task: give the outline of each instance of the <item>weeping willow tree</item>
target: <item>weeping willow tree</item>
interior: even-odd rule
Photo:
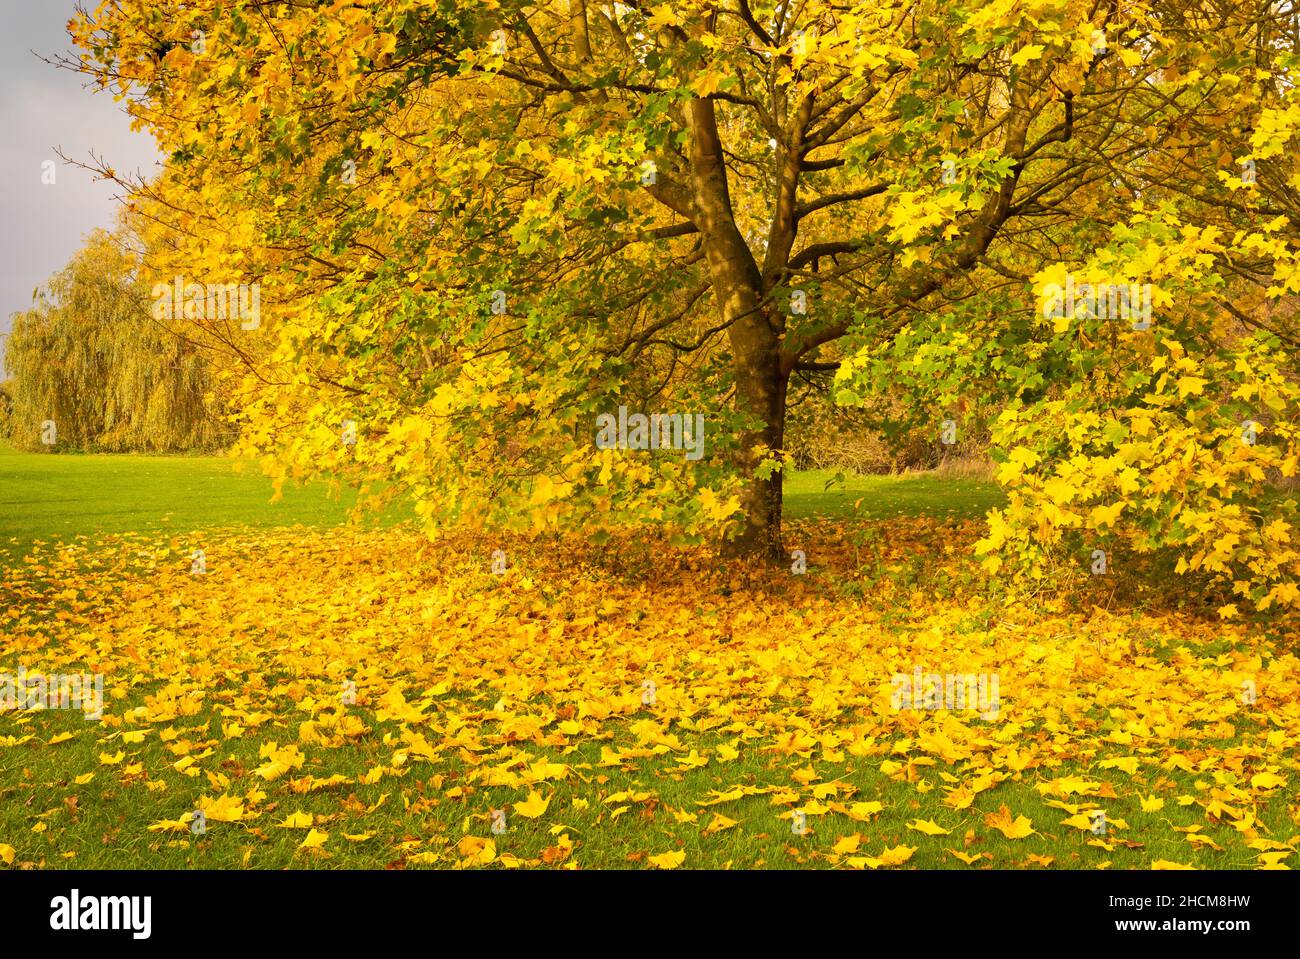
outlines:
[[[12,406],[11,389],[9,381],[0,382],[0,437],[9,435],[9,426]]]
[[[96,230],[69,263],[38,292],[32,309],[15,314],[5,360],[12,377],[9,434],[14,445],[27,449],[74,449],[112,451],[174,451],[215,448],[232,438],[219,413],[211,368],[183,332],[154,318],[148,286],[140,279],[139,259],[123,236]]]

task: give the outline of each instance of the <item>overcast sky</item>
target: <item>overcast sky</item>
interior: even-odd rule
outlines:
[[[79,246],[83,237],[95,227],[111,227],[115,222],[118,188],[58,159],[56,149],[70,157],[86,161],[91,150],[120,172],[140,171],[152,176],[160,158],[148,134],[132,133],[122,104],[115,103],[110,95],[85,88],[82,76],[43,64],[31,51],[47,56],[71,50],[65,27],[76,6],[75,0],[0,0],[0,171],[3,175],[0,198],[0,351],[11,324],[11,313],[29,307],[34,289],[65,264]],[[42,162],[56,161],[55,184],[42,185]]]

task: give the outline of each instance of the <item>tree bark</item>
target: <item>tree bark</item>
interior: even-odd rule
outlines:
[[[761,558],[780,563],[786,559],[781,530],[783,503],[783,469],[774,470],[766,479],[753,475],[763,456],[774,456],[783,449],[788,378],[780,370],[779,351],[773,344],[758,342],[748,349],[740,341],[750,339],[748,331],[741,331],[740,335],[733,334],[738,407],[744,412],[756,417],[762,425],[743,434],[740,461],[747,485],[741,497],[746,519],[740,533],[723,546],[727,555]]]
[[[783,449],[788,375],[783,368],[778,330],[783,326],[783,319],[770,304],[765,304],[758,271],[741,238],[736,236],[744,255],[728,254],[725,243],[708,257],[722,316],[729,323],[728,332],[733,355],[737,410],[755,422],[741,434],[737,463],[746,483],[741,499],[746,516],[740,534],[724,544],[724,553],[731,556],[763,558],[779,562],[785,558],[781,535],[783,473],[778,469],[765,478],[754,475],[763,459],[774,456]]]
[[[730,199],[723,153],[712,101],[697,99],[688,104],[687,117],[690,128],[691,192],[698,226],[702,235],[715,297],[722,319],[727,322],[735,372],[737,409],[755,422],[742,434],[738,462],[747,484],[741,499],[746,515],[740,534],[723,545],[725,554],[782,561],[785,555],[781,539],[782,475],[779,471],[764,479],[752,475],[762,459],[782,449],[788,375],[782,365],[780,349],[785,317],[765,299],[765,282],[751,251],[736,225]]]

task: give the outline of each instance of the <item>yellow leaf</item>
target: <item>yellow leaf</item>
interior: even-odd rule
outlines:
[[[677,763],[686,768],[700,768],[708,764],[710,757],[700,755],[696,749],[692,749],[689,755],[676,758]]]
[[[1007,805],[1002,805],[998,813],[988,815],[985,819],[985,824],[1000,831],[1006,837],[1010,839],[1021,839],[1027,837],[1035,832],[1032,825],[1032,821],[1023,815],[1017,816],[1013,822]]]
[[[1252,788],[1266,790],[1275,788],[1286,785],[1286,780],[1274,773],[1265,771],[1254,775],[1250,781]]]
[[[684,862],[686,854],[682,851],[671,851],[657,855],[648,857],[648,861],[657,868],[662,869],[676,869]]]
[[[200,798],[198,806],[207,820],[218,822],[236,822],[242,820],[246,814],[243,803],[239,798],[223,794],[219,799],[211,799],[205,796]]]
[[[546,811],[549,805],[549,799],[544,799],[537,790],[531,790],[528,797],[525,801],[513,804],[513,813],[530,819],[536,819]]]
[[[300,849],[310,849],[321,848],[329,837],[329,834],[312,828],[302,842],[298,847]]]
[[[1046,46],[1038,44],[1027,44],[1015,53],[1011,59],[1012,64],[1016,66],[1022,66],[1031,60],[1035,60],[1041,58]]]
[[[1135,774],[1137,770],[1139,761],[1137,756],[1130,756],[1107,759],[1099,763],[1100,768],[1118,768],[1130,775]]]
[[[497,852],[494,840],[473,836],[464,836],[457,845],[458,853],[465,858],[461,863],[461,867],[483,866],[491,863],[497,859]]]
[[[857,851],[861,838],[861,834],[853,834],[842,837],[835,843],[832,850],[835,855],[846,855]]]
[[[886,865],[901,865],[910,859],[917,847],[911,847],[901,844],[895,847],[883,850],[879,857],[880,861]]]
[[[711,834],[731,828],[737,825],[737,821],[729,818],[719,813],[715,813],[712,820],[705,830],[705,834]]]
[[[867,801],[865,802],[856,802],[851,805],[848,810],[848,815],[853,819],[860,821],[866,821],[883,810],[883,804],[877,801]]]
[[[907,828],[929,835],[949,835],[950,831],[938,825],[932,821],[928,821],[916,819],[907,824]]]
[[[1072,826],[1081,830],[1091,830],[1093,827],[1093,820],[1087,815],[1082,812],[1061,821],[1061,824]]]

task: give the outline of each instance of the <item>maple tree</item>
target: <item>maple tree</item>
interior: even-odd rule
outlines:
[[[1295,170],[1297,32],[1290,4],[1004,0],[960,3],[471,3],[458,0],[107,0],[70,24],[83,56],[67,63],[123,98],[168,157],[157,179],[126,182],[144,257],[130,268],[205,358],[249,453],[278,484],[321,477],[356,482],[369,505],[411,503],[423,525],[359,529],[304,511],[317,528],[235,528],[268,515],[231,507],[205,527],[153,497],[117,522],[166,530],[48,542],[39,523],[13,524],[24,559],[0,564],[0,746],[16,759],[1,770],[0,863],[6,866],[618,867],[1285,868],[1300,846],[1297,502],[1300,171]],[[884,406],[911,431],[989,434],[996,475],[956,517],[957,484],[928,476],[922,497],[874,477],[913,517],[870,505],[844,521],[782,519],[791,408],[828,399],[858,412]],[[79,673],[104,680],[95,723],[49,698],[51,681]],[[252,285],[261,314],[206,308],[213,290]],[[772,558],[803,548],[794,566],[717,562],[713,537],[738,555]],[[186,464],[148,476],[192,500]],[[655,412],[680,418],[656,435],[632,419]],[[785,487],[807,507],[821,475]]]
[[[1278,364],[1267,411],[1256,416],[1266,440],[1201,483],[1249,512],[1263,494],[1262,469],[1294,473],[1294,435],[1271,427],[1293,414],[1290,320],[1266,306],[1295,287],[1289,211],[1296,205],[1287,149],[1299,117],[1290,90],[1294,46],[1288,10],[1175,2],[819,3],[428,4],[414,0],[304,5],[250,2],[107,3],[71,24],[84,53],[77,66],[123,96],[170,156],[164,177],[135,194],[173,246],[155,269],[261,281],[272,317],[261,337],[220,339],[241,362],[247,446],[279,480],[331,472],[413,495],[430,522],[467,520],[536,528],[648,521],[726,533],[733,551],[779,557],[786,412],[793,396],[824,389],[832,370],[840,402],[901,384],[935,426],[972,402],[1000,403],[1014,423],[1039,423],[1035,462],[1109,482],[1097,459],[1141,471],[1148,446],[1062,445],[1046,438],[1061,403],[1077,419],[1148,424],[1171,451],[1182,428],[1202,447],[1224,438],[1241,402],[1173,420],[1135,410],[1140,385],[1112,386],[1132,359],[1181,374],[1179,400],[1236,389],[1237,360]],[[699,463],[595,447],[595,418],[624,404],[707,414],[707,454]],[[1127,317],[1037,323],[1043,285],[1069,273],[1094,282],[1154,286],[1155,332],[1128,330]],[[1295,556],[1262,556],[1288,537],[1292,506],[1283,506],[1271,534],[1249,515],[1243,551],[1211,561],[1259,604],[1286,599],[1271,589]],[[1030,535],[1053,545],[1063,499],[1025,495],[1005,515],[1019,533],[992,532],[990,550]],[[1145,543],[1185,547],[1184,518],[1168,515],[1169,483],[1153,490]],[[1115,498],[1093,506],[1093,528],[1117,520]],[[1007,426],[994,450],[1003,457],[1028,437]],[[339,445],[340,424],[357,423],[359,442]]]

